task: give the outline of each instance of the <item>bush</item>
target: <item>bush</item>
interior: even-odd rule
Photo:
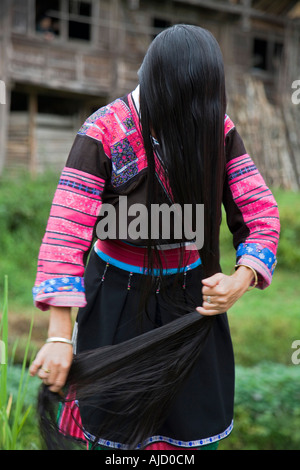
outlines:
[[[300,213],[296,214],[294,210],[299,208],[295,204],[295,207],[286,208],[282,213],[281,218],[281,234],[280,241],[278,249],[278,262],[281,267],[288,270],[295,271],[299,272],[300,258]]]
[[[226,450],[300,450],[300,444],[300,366],[285,366],[280,364],[264,363],[250,368],[236,366],[235,422],[234,430],[229,438],[223,442],[221,448]]]

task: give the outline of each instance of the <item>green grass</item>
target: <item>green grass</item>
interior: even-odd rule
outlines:
[[[24,396],[23,411],[29,410],[29,411],[23,426],[17,438],[16,445],[16,450],[41,450],[41,441],[38,427],[37,412],[37,395],[40,384],[40,380],[36,377],[31,377],[27,376],[28,380],[26,390],[26,395]],[[22,379],[22,367],[19,365],[11,365],[8,367],[7,384],[9,392],[12,396],[14,401],[17,400],[17,397],[19,385]]]
[[[0,337],[4,347],[5,355],[1,358],[0,373],[0,450],[16,450],[20,449],[19,444],[19,439],[25,424],[31,412],[31,405],[27,406],[25,405],[27,395],[29,379],[29,375],[26,369],[30,340],[31,336],[32,322],[27,337],[27,343],[24,351],[24,355],[21,367],[19,369],[18,385],[13,392],[9,386],[9,379],[13,364],[14,353],[11,358],[7,353],[8,349],[8,337],[9,333],[8,326],[8,281],[6,276],[4,282],[4,295],[2,315],[0,330]]]
[[[256,289],[248,292],[236,303],[228,313],[237,363],[246,366],[256,365],[261,361],[272,361],[276,363],[291,364],[291,345],[294,339],[300,339],[300,300],[299,296],[300,272],[298,258],[300,261],[300,198],[298,193],[275,190],[274,194],[278,204],[281,217],[281,233],[278,252],[278,262],[271,285],[267,289],[261,290]],[[221,260],[222,270],[229,275],[235,262],[235,253],[232,243],[232,237],[226,225],[224,216],[221,228]]]
[[[270,361],[289,365],[291,361],[291,345],[293,341],[300,338],[300,324],[299,317],[300,311],[299,298],[297,294],[299,287],[299,274],[291,273],[278,269],[275,273],[271,286],[262,291],[258,290],[249,291],[233,306],[228,313],[236,359],[237,363],[247,366],[255,365],[261,361]]]

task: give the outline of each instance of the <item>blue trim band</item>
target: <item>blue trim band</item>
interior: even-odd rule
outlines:
[[[198,447],[214,443],[228,437],[231,432],[233,428],[233,419],[229,426],[222,432],[214,436],[197,440],[189,441],[183,441],[169,438],[165,436],[154,436],[147,439],[143,444],[143,446],[139,445],[137,446],[136,451],[142,447],[153,444],[157,442],[164,442],[183,449]],[[129,449],[127,445],[116,442],[110,441],[103,439],[99,439],[97,443],[99,445],[114,449],[119,449],[124,450]],[[95,438],[93,435],[84,430],[83,431],[85,436],[88,441],[94,442]]]
[[[107,255],[100,250],[95,246],[94,249],[98,256],[104,261],[116,267],[129,272],[140,274],[149,274],[145,268],[125,263],[118,260]],[[189,270],[193,269],[201,265],[201,260],[200,258],[191,264],[181,268],[178,271],[178,268],[163,269],[162,271],[163,275],[175,274],[179,272],[185,272]],[[153,275],[158,276],[160,275],[160,269],[153,269]]]

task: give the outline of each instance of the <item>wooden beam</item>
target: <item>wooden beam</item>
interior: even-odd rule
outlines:
[[[292,21],[288,18],[271,14],[267,14],[252,7],[247,6],[246,1],[242,4],[232,4],[223,2],[219,0],[212,1],[206,0],[189,0],[185,1],[179,0],[173,0],[174,3],[182,3],[200,7],[225,13],[240,15],[247,15],[251,18],[261,19],[275,24],[284,25]]]

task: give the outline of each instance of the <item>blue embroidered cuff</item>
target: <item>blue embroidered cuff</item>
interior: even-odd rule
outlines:
[[[259,244],[253,243],[243,243],[238,246],[236,254],[237,258],[237,264],[245,264],[250,266],[256,270],[259,278],[258,286],[256,287],[263,289],[268,286],[271,282],[275,267],[277,263],[276,256],[267,248]]]
[[[43,281],[40,285],[32,287],[33,297],[35,305],[42,310],[48,310],[50,305],[56,306],[75,307],[81,307],[86,305],[84,282],[82,277],[64,276],[66,277],[54,278]]]

